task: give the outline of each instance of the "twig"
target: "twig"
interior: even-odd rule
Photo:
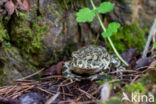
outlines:
[[[48,100],[45,104],[52,104],[57,98],[60,94],[60,92],[57,92],[56,94],[49,99]]]
[[[39,79],[44,80],[54,78],[63,78],[63,76],[61,75],[53,75],[49,76],[42,78]]]
[[[17,91],[13,94],[12,95],[12,96],[7,97],[9,98],[13,98],[14,99],[21,95],[23,93],[33,88],[35,86],[31,85],[33,86],[29,86],[25,88],[22,88],[21,91]]]
[[[94,97],[85,91],[79,88],[75,88],[79,90],[77,91],[79,91],[83,93],[90,99],[93,98],[91,99],[96,99]]]
[[[134,70],[138,70],[138,71],[145,68],[148,68],[150,66],[142,66],[144,67],[140,67]]]
[[[134,83],[140,76],[141,75],[139,75],[135,76],[135,78],[129,83]]]
[[[7,92],[5,94],[7,95],[8,94],[16,88],[17,86],[16,85],[14,86],[10,89],[7,89]]]
[[[44,68],[32,74],[22,78],[16,80],[19,81],[24,80],[28,78],[32,77],[38,74],[44,70]]]
[[[40,87],[37,87],[38,89],[51,95],[55,95],[52,93],[58,93],[55,91],[50,91],[50,92]],[[70,96],[74,96],[72,94],[64,93],[60,93],[60,94]]]
[[[100,34],[98,32],[95,42],[96,44],[100,36]]]
[[[145,46],[144,49],[142,56],[142,58],[145,58],[147,55],[150,44],[151,40],[152,40],[152,36],[155,34],[156,30],[156,19],[155,19],[153,24],[149,32],[149,35]]]
[[[118,58],[127,66],[129,66],[129,65],[120,55],[116,49],[110,37],[107,37],[108,40],[113,50]],[[96,15],[99,22],[104,32],[106,32],[106,29],[102,21],[98,12],[96,12]],[[94,0],[90,0],[91,4],[94,10],[95,8],[96,10],[96,7],[93,1]]]
[[[54,94],[40,87],[37,87],[38,89],[51,95],[52,95]]]
[[[76,82],[74,81],[72,81],[63,85],[62,82],[59,86],[61,87],[70,85]]]
[[[125,73],[129,72],[138,73],[140,72],[133,70],[116,70],[118,71],[109,72],[112,74],[121,72]]]
[[[65,92],[63,87],[60,88],[62,88],[62,92],[65,93]],[[63,93],[63,98],[65,101],[65,95]]]

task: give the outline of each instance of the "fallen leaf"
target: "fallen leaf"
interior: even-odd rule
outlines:
[[[57,73],[57,65],[53,65],[47,69],[43,72],[43,76],[52,75],[56,75]]]
[[[24,10],[29,11],[30,9],[30,1],[28,0],[23,0],[23,6]]]
[[[110,96],[111,91],[110,84],[108,83],[104,83],[102,86],[101,90],[100,94],[101,92],[100,96],[101,94],[101,101],[106,101]]]
[[[20,2],[21,2],[21,0],[15,0],[13,1]]]
[[[15,7],[14,3],[11,1],[7,1],[5,4],[5,9],[7,10],[8,14],[8,15],[12,15],[14,13]]]
[[[53,65],[46,70],[45,71],[43,74],[43,76],[50,75],[61,75],[62,74],[62,70],[64,61],[61,61],[57,63],[58,64]]]
[[[29,11],[30,9],[30,1],[28,0],[16,0],[16,4],[18,8],[18,9],[26,11]]]
[[[57,65],[57,75],[61,75],[62,73],[62,72],[64,61],[60,61]]]
[[[148,57],[144,58],[139,58],[141,59],[137,60],[136,65],[134,69],[138,70],[138,69],[142,68],[142,70],[144,66],[144,68],[148,68],[146,67],[149,66],[154,60],[154,58]]]
[[[136,57],[138,54],[138,53],[137,49],[133,48],[131,48],[127,50],[122,53],[121,55],[123,58],[127,63],[131,63],[131,62],[135,56]]]

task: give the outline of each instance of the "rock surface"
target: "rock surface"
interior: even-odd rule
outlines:
[[[22,77],[32,73],[33,71],[31,69],[28,69],[28,67],[29,65],[29,68],[31,67],[35,67],[33,66],[32,65],[28,63],[24,60],[23,59],[19,52],[19,49],[15,47],[10,47],[12,48],[0,48],[0,74],[1,72],[0,81],[1,83],[0,84],[5,85],[5,84],[9,84],[14,83],[12,82]]]
[[[122,24],[129,24],[137,22],[142,26],[140,27],[147,27],[151,26],[153,21],[156,16],[156,9],[153,8],[156,8],[156,1],[154,0],[149,0],[151,1],[147,0],[125,0],[115,1],[113,0],[111,1],[115,3],[115,9],[110,14],[110,16],[113,21],[117,21],[121,23]]]

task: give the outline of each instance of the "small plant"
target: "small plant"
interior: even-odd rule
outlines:
[[[77,14],[77,22],[92,22],[95,16],[97,17],[103,30],[102,35],[103,38],[107,38],[111,45],[111,46],[113,49],[118,58],[127,66],[128,66],[128,63],[125,61],[123,59],[119,54],[114,46],[114,45],[110,37],[111,36],[115,33],[116,33],[118,29],[120,26],[120,24],[116,22],[113,22],[109,24],[108,25],[107,30],[104,25],[105,24],[103,24],[101,19],[99,15],[100,14],[104,14],[112,11],[114,7],[114,4],[110,2],[105,2],[101,3],[99,7],[96,7],[94,3],[93,4],[93,0],[90,0],[91,3],[93,8],[92,10],[89,8],[84,8],[80,9],[78,13]]]
[[[0,43],[4,41],[5,40],[9,40],[9,36],[8,35],[7,30],[6,30],[1,22],[1,19],[0,22]]]
[[[154,49],[156,49],[156,42],[154,42]]]
[[[145,91],[145,87],[142,82],[136,82],[138,83],[133,83],[129,85],[128,86],[127,84],[125,89],[130,92],[139,92],[144,93]]]
[[[154,42],[153,45],[153,49],[156,49],[156,42]],[[156,56],[156,54],[155,54],[151,57],[155,58]]]
[[[146,39],[145,38],[145,34],[146,34],[148,29],[146,28],[140,28],[139,24],[137,23],[133,23],[135,24],[125,25],[125,26],[120,28],[117,33],[113,34],[111,37],[111,38],[114,43],[114,45],[118,51],[119,52],[124,52],[122,51],[126,50],[131,47],[134,48],[134,47],[141,51],[142,50],[143,50],[145,43]],[[109,51],[113,51],[109,42],[107,41],[106,40],[106,44],[109,49]]]

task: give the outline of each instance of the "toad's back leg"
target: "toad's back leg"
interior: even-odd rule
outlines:
[[[117,59],[119,58],[114,55],[112,55],[111,58],[111,65],[110,66],[112,71],[120,71],[118,72],[117,72],[117,76],[118,74],[121,79],[122,79],[123,75],[123,73],[121,71],[126,69],[119,59]]]

